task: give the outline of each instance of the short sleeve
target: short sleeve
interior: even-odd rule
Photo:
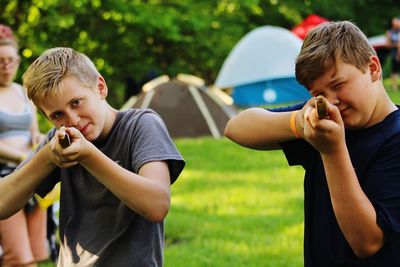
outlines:
[[[390,239],[400,240],[400,159],[400,137],[398,134],[382,147],[373,164],[367,172],[365,181],[362,186],[364,191],[372,203],[377,213],[377,222],[384,232],[387,238]]]
[[[311,158],[306,155],[312,155],[316,153],[316,150],[308,143],[302,139],[296,139],[298,140],[293,140],[285,142],[279,144],[281,147],[290,166],[300,165],[304,167],[305,169],[309,169],[310,163],[311,165],[310,159]]]
[[[166,161],[169,168],[171,180],[171,184],[175,181],[185,166],[185,163],[182,157],[178,151],[174,143],[170,137],[166,127],[161,118],[155,112],[144,112],[139,118],[136,124],[135,131],[132,144],[133,148],[132,164],[135,172],[138,172],[139,168],[144,164],[153,161]]]

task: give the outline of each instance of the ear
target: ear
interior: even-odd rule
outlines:
[[[98,81],[97,85],[100,96],[103,101],[107,96],[108,94],[108,88],[104,78],[101,76],[98,77]]]
[[[368,71],[369,71],[371,76],[372,82],[374,82],[381,79],[382,72],[382,68],[381,67],[380,62],[377,56],[371,56],[370,60],[368,64]]]

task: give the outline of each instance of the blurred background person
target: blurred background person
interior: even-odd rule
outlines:
[[[386,34],[386,38],[387,46],[390,50],[389,55],[390,53],[391,61],[391,81],[393,90],[396,91],[398,90],[398,74],[400,70],[400,48],[399,50],[400,44],[400,17],[394,17],[391,21],[391,28],[387,30]]]
[[[0,24],[0,176],[3,177],[14,170],[17,165],[22,161],[35,145],[40,141],[41,135],[39,131],[36,115],[36,109],[28,99],[25,91],[21,85],[14,82],[15,77],[20,63],[20,58],[18,52],[18,42],[11,29],[7,25]],[[3,252],[2,259],[2,267],[13,266],[37,266],[37,262],[42,261],[47,259],[49,253],[46,235],[46,210],[42,209],[31,200],[29,204],[25,208],[6,220],[0,220],[0,243]]]

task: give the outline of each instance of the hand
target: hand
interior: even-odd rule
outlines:
[[[84,159],[90,154],[91,148],[91,143],[85,139],[83,135],[76,128],[70,127],[68,128],[62,127],[58,130],[57,130],[54,136],[50,142],[50,149],[52,153],[51,159],[54,164],[62,168],[67,168],[73,166],[77,164]],[[61,139],[65,137],[65,134],[68,134],[71,142],[69,146],[63,147],[61,144]]]
[[[66,148],[71,145],[71,142],[69,134],[65,131],[65,127],[63,126],[59,129],[58,134],[58,136],[59,142],[62,148]]]
[[[321,153],[325,153],[327,154],[335,152],[342,144],[345,144],[344,129],[344,125],[339,111],[336,106],[331,104],[327,101],[327,118],[318,119],[317,111],[314,106],[315,99],[308,103],[313,103],[313,105],[306,105],[304,113],[304,139],[316,148]]]

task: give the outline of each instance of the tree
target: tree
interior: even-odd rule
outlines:
[[[58,46],[69,46],[88,55],[94,62],[107,81],[110,88],[110,102],[117,107],[124,103],[127,81],[131,84],[141,84],[152,75],[163,74],[174,76],[179,73],[189,73],[204,78],[209,85],[213,83],[223,62],[236,43],[250,30],[263,25],[276,25],[290,29],[311,13],[316,13],[331,20],[347,19],[352,20],[369,35],[383,33],[387,26],[387,22],[391,17],[400,13],[400,8],[394,1],[348,0],[268,0],[150,0],[67,0],[63,1],[49,0],[0,0],[0,21],[11,26],[19,37],[23,57],[20,76],[30,63],[47,48]]]

